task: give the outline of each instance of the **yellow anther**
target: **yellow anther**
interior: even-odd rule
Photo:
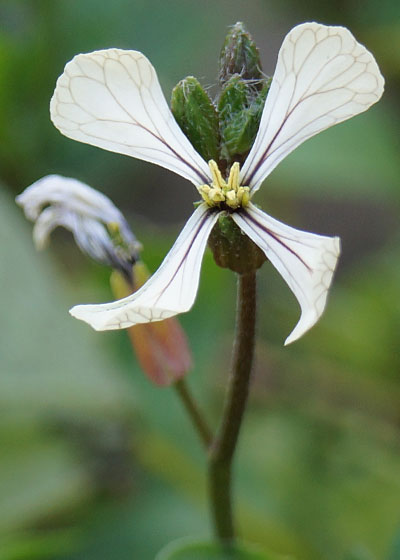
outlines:
[[[226,204],[232,208],[236,208],[238,207],[238,203],[237,194],[233,189],[225,193],[225,200]]]
[[[209,185],[203,185],[197,188],[204,201],[210,206],[212,205],[212,203],[209,197],[209,192],[211,189]]]
[[[250,198],[249,187],[239,187],[237,195],[238,202],[240,206],[247,206],[250,200]]]
[[[199,192],[200,190],[201,194],[204,194],[208,195],[209,191],[210,193],[211,187],[208,185],[203,185],[199,187]]]
[[[222,202],[226,199],[225,198],[224,194],[220,188],[211,188],[208,194],[209,197],[211,201],[216,203],[221,202]]]
[[[214,187],[218,187],[222,190],[225,186],[226,188],[226,183],[223,178],[217,164],[214,160],[210,160],[208,164],[209,164],[209,166],[213,181],[212,183]]]
[[[111,234],[112,233],[117,233],[120,231],[120,227],[118,223],[116,222],[108,222],[107,225],[107,227]]]
[[[239,187],[239,180],[240,166],[238,162],[234,162],[230,170],[230,172],[228,180],[228,189],[231,190],[237,191]]]
[[[209,185],[205,184],[198,187],[198,190],[205,202],[211,207],[218,206],[223,202],[232,209],[236,209],[242,206],[246,206],[250,199],[250,195],[249,188],[240,186],[239,182],[240,166],[238,162],[233,163],[227,183],[223,178],[217,164],[214,160],[210,160],[209,165],[212,181]]]

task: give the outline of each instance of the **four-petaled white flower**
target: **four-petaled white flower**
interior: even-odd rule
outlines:
[[[321,131],[366,110],[382,96],[384,81],[373,57],[344,27],[330,27],[315,23],[304,23],[292,29],[283,42],[255,141],[241,171],[238,164],[233,165],[228,179],[224,180],[214,162],[207,164],[195,150],[174,119],[161,90],[154,68],[141,52],[112,49],[79,55],[67,64],[63,75],[59,78],[51,104],[51,117],[55,125],[64,135],[79,141],[158,164],[185,177],[197,187],[204,200],[189,219],[174,245],[158,270],[140,290],[124,299],[109,304],[76,306],[70,310],[72,315],[87,322],[97,330],[125,328],[137,323],[156,321],[187,311],[192,307],[197,292],[202,258],[209,235],[223,209],[227,209],[242,232],[258,245],[292,290],[301,307],[301,318],[285,344],[295,341],[315,324],[323,312],[340,249],[339,237],[332,238],[296,230],[265,214],[251,202],[252,197],[279,162],[300,144]]]

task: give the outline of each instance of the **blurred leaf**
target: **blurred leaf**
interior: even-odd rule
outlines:
[[[152,560],[161,548],[173,539],[178,539],[183,534],[206,533],[208,529],[208,521],[206,511],[197,507],[185,496],[167,484],[163,483],[150,473],[138,480],[138,490],[137,494],[120,503],[102,503],[97,505],[81,523],[82,530],[86,535],[86,541],[78,552],[59,557],[56,560],[108,560],[112,559],[121,560]]]
[[[353,548],[349,553],[344,556],[343,560],[376,560],[376,557],[368,550],[364,547],[360,546]]]
[[[31,236],[31,227],[13,201],[0,189],[0,233],[2,241],[0,249],[0,288],[2,295],[2,317],[6,318],[1,329],[0,352],[2,363],[2,374],[0,380],[0,402],[2,409],[21,415],[36,413],[43,415],[52,412],[58,415],[73,413],[85,416],[130,414],[133,406],[133,397],[126,380],[110,359],[106,357],[103,344],[104,336],[94,333],[69,316],[68,309],[79,297],[71,291],[67,296],[67,283],[52,262],[50,252],[39,253],[34,249]]]
[[[277,557],[262,551],[251,545],[240,543],[228,550],[222,547],[218,543],[207,541],[203,541],[187,538],[171,543],[156,556],[156,560],[277,560]]]
[[[394,541],[390,551],[388,555],[387,556],[386,560],[398,560],[400,557],[400,531],[398,531],[394,539]]]
[[[23,527],[37,519],[58,515],[64,510],[68,509],[89,498],[93,490],[90,480],[83,464],[79,462],[78,458],[73,456],[69,447],[66,443],[53,437],[41,435],[36,426],[27,426],[24,431],[21,425],[18,430],[12,431],[9,426],[4,426],[0,434],[0,441],[3,452],[0,468],[0,534]]]
[[[0,433],[2,456],[0,466],[0,534],[21,529],[47,517],[52,518],[91,499],[93,495],[93,482],[88,465],[73,445],[58,431],[61,425],[80,425],[81,421],[101,428],[112,420],[118,424],[132,418],[133,400],[129,385],[114,362],[106,356],[96,335],[68,317],[68,308],[76,297],[71,293],[68,299],[63,277],[51,262],[50,253],[38,254],[33,247],[30,226],[12,201],[0,190],[0,231],[2,242],[0,249],[0,287],[2,294],[2,323],[0,339],[1,368],[0,385],[0,401],[3,417]]]
[[[76,546],[76,539],[73,531],[61,531],[59,530],[43,534],[27,533],[18,534],[18,537],[2,537],[2,541],[0,544],[0,560],[42,560],[53,559],[62,549],[65,553]]]

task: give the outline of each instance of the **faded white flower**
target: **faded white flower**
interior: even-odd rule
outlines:
[[[59,226],[63,227],[71,231],[77,244],[83,252],[95,260],[123,272],[127,278],[131,279],[132,271],[132,266],[137,259],[140,245],[133,234],[123,215],[108,197],[76,179],[63,177],[58,175],[49,175],[37,181],[27,188],[16,198],[16,202],[23,208],[27,218],[34,222],[33,236],[36,247],[40,249],[45,247],[53,230]]]
[[[49,240],[50,233],[57,227],[64,227],[72,232],[77,244],[84,253],[102,264],[112,267],[111,286],[115,297],[121,297],[130,294],[142,286],[149,276],[147,268],[139,259],[139,251],[141,247],[122,214],[109,198],[78,180],[51,174],[39,180],[30,186],[15,199],[23,209],[27,218],[34,222],[33,237],[37,249],[43,249]],[[127,330],[138,360],[149,379],[158,386],[167,386],[182,378],[190,369],[192,364],[191,354],[184,332],[177,319],[172,318],[155,324],[137,325]]]
[[[323,312],[340,249],[339,239],[307,233],[290,227],[265,214],[252,203],[253,196],[280,161],[305,140],[326,129],[366,110],[382,96],[384,81],[373,57],[344,27],[330,27],[315,23],[304,23],[292,29],[283,42],[255,141],[242,169],[234,162],[228,178],[223,178],[215,162],[206,163],[194,149],[175,121],[163,95],[153,66],[141,52],[110,49],[76,56],[66,67],[58,82],[51,103],[51,117],[55,125],[64,135],[79,141],[155,163],[182,175],[195,185],[204,200],[189,219],[174,245],[158,270],[143,287],[132,295],[116,302],[99,305],[79,305],[70,310],[72,315],[87,322],[97,330],[126,328],[134,324],[161,320],[191,309],[197,293],[202,258],[209,235],[221,212],[228,212],[242,231],[256,243],[279,272],[296,297],[301,307],[301,318],[285,344],[293,342],[314,325]]]

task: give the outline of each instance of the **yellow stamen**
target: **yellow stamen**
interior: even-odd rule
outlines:
[[[214,187],[223,189],[223,188],[226,184],[222,176],[217,164],[214,160],[210,160],[209,162],[209,166],[210,170],[213,180],[212,184]]]
[[[208,194],[210,200],[216,203],[217,203],[221,202],[225,200],[225,198],[224,194],[221,189],[216,187],[217,188],[211,188]]]
[[[230,170],[228,181],[224,180],[216,162],[210,159],[209,164],[212,180],[211,185],[200,185],[198,189],[204,201],[211,207],[218,206],[223,203],[235,210],[241,206],[246,206],[250,199],[250,195],[249,188],[245,186],[240,186],[239,182],[240,170],[240,166],[238,162],[234,162]]]
[[[235,204],[237,201],[237,194],[234,189],[229,191],[225,193],[226,202],[228,205]]]
[[[240,166],[238,162],[235,162],[232,166],[230,170],[230,174],[228,180],[228,188],[237,191],[239,187],[239,178]]]

